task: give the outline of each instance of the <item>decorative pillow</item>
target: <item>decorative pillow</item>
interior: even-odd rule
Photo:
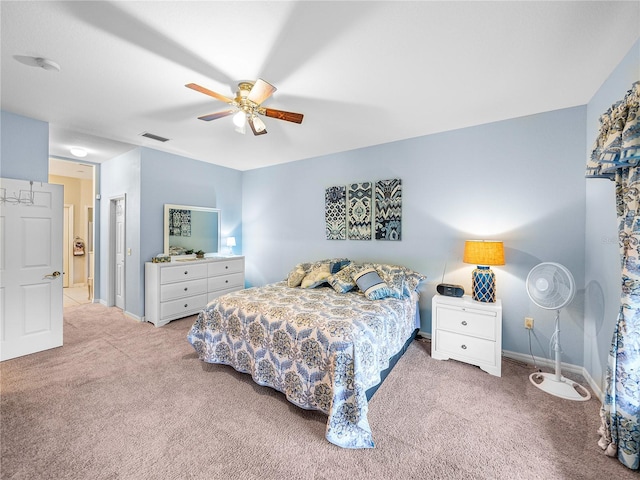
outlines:
[[[317,267],[310,271],[303,279],[301,283],[301,288],[314,288],[322,284],[327,283],[327,280],[330,275],[330,264],[325,264]]]
[[[375,269],[376,268],[365,268],[358,271],[352,276],[358,287],[368,299],[373,300],[396,296],[396,295],[387,285],[382,279]]]
[[[407,268],[402,266],[385,264],[376,264],[375,267],[380,276],[394,293],[400,296],[410,296],[411,292],[415,291],[419,283],[427,278],[425,276]]]
[[[292,271],[288,274],[287,281],[289,287],[298,287],[301,283],[303,279],[309,271],[311,264],[307,263],[301,263],[296,265]]]
[[[387,285],[394,293],[397,298],[400,298],[404,296],[405,272],[403,267],[385,264],[376,264],[374,267],[380,276]]]
[[[327,280],[330,286],[338,293],[345,293],[353,289],[356,285],[355,281],[353,280],[352,275],[356,268],[356,264],[350,263],[349,265],[343,268],[339,271],[329,276]]]
[[[351,262],[351,261],[347,259],[335,259],[331,262],[330,267],[330,272],[331,274],[335,274],[339,272],[345,267],[352,263]]]
[[[410,296],[412,292],[416,290],[420,282],[426,279],[426,276],[408,269],[405,275],[404,290],[404,296]]]
[[[329,269],[330,273],[338,272],[346,265],[351,264],[350,260],[343,258],[335,258],[331,259],[326,259],[313,262],[298,263],[287,277],[287,282],[289,287],[296,287],[300,286],[303,279],[312,271],[320,267],[325,266]]]

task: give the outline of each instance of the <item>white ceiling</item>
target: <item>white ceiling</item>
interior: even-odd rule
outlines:
[[[1,109],[50,123],[50,155],[69,157],[69,146],[84,146],[90,154],[82,161],[98,163],[141,145],[241,170],[256,168],[587,103],[640,35],[640,1],[450,2],[309,1],[245,2],[195,1],[43,2],[1,1]],[[268,135],[236,134],[230,116],[207,123],[196,117],[225,109],[225,104],[183,86],[191,81],[227,96],[233,96],[238,81],[261,77],[279,88],[264,106],[305,114],[301,125],[265,117]],[[17,62],[15,56],[45,57],[61,65],[60,73]],[[145,131],[171,139],[164,144],[139,136]]]

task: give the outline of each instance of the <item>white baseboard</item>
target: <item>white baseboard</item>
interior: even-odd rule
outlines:
[[[563,372],[566,371],[583,376],[590,387],[601,403],[604,401],[604,394],[601,389],[601,387],[597,384],[589,373],[584,367],[566,363],[561,363],[561,368]],[[505,350],[501,353],[505,357],[513,359],[522,363],[531,364],[533,361],[531,355]],[[537,366],[549,367],[555,370],[555,361],[540,357],[533,357]],[[431,334],[420,330],[417,335],[431,340]]]
[[[127,311],[123,311],[123,314],[128,317],[135,320],[141,322],[145,322],[144,318]],[[98,300],[94,299],[94,303],[99,303],[104,306],[108,308],[106,301],[102,299]]]
[[[132,312],[123,311],[123,314],[128,317],[135,320],[140,322],[144,322],[144,317],[141,317],[131,313]]]
[[[602,403],[604,396],[602,391],[585,368],[581,366],[561,362],[561,368],[562,372],[569,372],[583,376],[595,394]],[[531,355],[511,351],[503,350],[503,356],[509,358],[528,364],[532,364],[533,361]],[[540,357],[533,357],[537,366],[541,366],[548,367],[555,371],[555,361]]]
[[[419,330],[417,334],[419,336],[426,338],[430,340],[431,338],[431,333],[428,333],[421,330]]]

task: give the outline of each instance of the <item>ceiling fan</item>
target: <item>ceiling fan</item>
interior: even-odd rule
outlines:
[[[209,121],[228,116],[233,114],[233,121],[238,132],[244,134],[247,122],[255,135],[267,134],[266,125],[257,115],[261,115],[300,124],[303,119],[303,114],[289,112],[263,107],[262,103],[276,91],[276,87],[261,79],[254,82],[248,81],[239,82],[235,98],[230,98],[193,83],[186,84],[187,87],[229,104],[232,108],[211,114],[198,117],[200,120]]]

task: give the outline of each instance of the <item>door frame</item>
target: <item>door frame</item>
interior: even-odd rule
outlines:
[[[63,211],[67,218],[67,233],[66,231],[68,242],[62,247],[66,250],[67,258],[67,264],[66,266],[68,271],[64,271],[63,273],[66,277],[67,287],[75,287],[74,276],[74,266],[73,245],[75,237],[75,230],[74,225],[75,219],[74,204],[63,204]]]
[[[126,193],[121,194],[109,197],[109,244],[107,266],[108,271],[107,294],[107,306],[111,307],[115,305],[116,287],[115,289],[116,279],[116,238],[117,232],[115,227],[116,217],[116,203],[122,199],[124,206],[124,225],[125,231],[124,233],[126,241],[126,217],[127,213],[126,202]],[[123,291],[124,301],[126,306],[126,254],[124,255],[125,267],[125,283]]]
[[[95,281],[95,256],[94,252],[95,234],[95,220],[96,210],[94,205],[84,205],[84,222],[86,233],[86,264],[85,268],[86,280],[86,285],[88,289],[88,298],[93,304],[95,297],[94,287]],[[89,222],[89,210],[91,209],[91,215],[93,221]]]

